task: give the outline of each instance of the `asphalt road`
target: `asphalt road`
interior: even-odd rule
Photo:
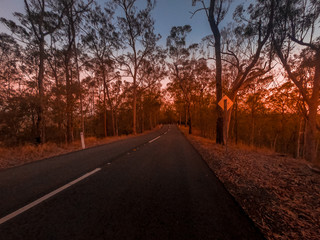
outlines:
[[[197,153],[176,127],[167,125],[161,129],[149,134],[49,159],[0,172],[0,240],[21,239],[125,239],[157,239],[161,240],[170,239],[264,239],[259,232]],[[31,203],[35,203],[33,207],[25,211],[15,212]],[[18,215],[8,220],[11,213]]]

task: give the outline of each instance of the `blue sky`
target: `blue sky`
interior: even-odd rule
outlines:
[[[155,29],[162,35],[162,39],[161,43],[165,45],[166,38],[169,34],[172,27],[175,26],[182,26],[187,24],[192,26],[192,33],[190,33],[190,41],[194,43],[201,41],[202,38],[211,33],[209,25],[204,12],[200,12],[191,18],[192,14],[190,13],[196,10],[197,8],[192,6],[191,0],[159,0],[153,14],[155,21]]]
[[[200,42],[202,38],[211,33],[210,27],[206,18],[204,12],[199,12],[191,19],[191,12],[195,11],[198,8],[192,6],[192,0],[158,0],[156,7],[153,11],[153,16],[155,20],[155,28],[156,32],[161,34],[163,38],[159,41],[161,45],[165,45],[166,41],[166,37],[168,36],[172,26],[179,26],[187,24],[191,25],[193,29],[189,36],[189,42],[192,43]],[[23,0],[0,0],[0,16],[5,18],[14,19],[12,15],[13,12],[24,12],[24,4]],[[0,24],[0,32],[7,31],[4,26]],[[105,0],[97,0],[102,4]],[[240,3],[241,1],[238,0],[234,2]],[[138,2],[143,2],[143,0],[138,0]]]

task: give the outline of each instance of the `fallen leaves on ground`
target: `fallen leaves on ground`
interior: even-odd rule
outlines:
[[[260,229],[267,239],[306,239],[311,240],[320,239],[320,174],[314,172],[307,166],[308,162],[301,159],[296,159],[274,153],[244,150],[233,146],[228,147],[228,151],[222,146],[215,144],[214,141],[196,136],[186,134],[186,129],[181,129],[184,133],[228,190]]]

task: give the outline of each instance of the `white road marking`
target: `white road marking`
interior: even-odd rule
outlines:
[[[155,141],[161,137],[162,136],[159,136],[149,141],[149,143],[151,143]]]
[[[97,172],[101,170],[101,168],[96,168],[96,169],[86,174],[55,190],[32,202],[25,206],[6,216],[0,219],[0,225],[13,218],[28,210],[46,200],[57,194],[62,191],[90,176]]]

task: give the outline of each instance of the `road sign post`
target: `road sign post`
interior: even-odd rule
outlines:
[[[224,131],[224,135],[226,150],[227,152],[227,148],[228,134],[228,129],[227,124],[228,126],[227,118],[228,106],[227,108],[228,104],[228,100],[226,99],[224,99],[224,126],[223,124]]]
[[[223,96],[221,100],[220,100],[218,104],[224,111],[223,131],[223,133],[224,143],[226,147],[226,152],[227,150],[228,132],[228,110],[232,107],[233,103],[226,95],[224,96]]]
[[[226,107],[228,111],[231,107],[232,107],[233,103],[230,99],[231,98],[228,98],[225,94],[221,99],[218,104],[223,110],[225,109],[224,102],[224,100],[227,100],[227,104]]]

